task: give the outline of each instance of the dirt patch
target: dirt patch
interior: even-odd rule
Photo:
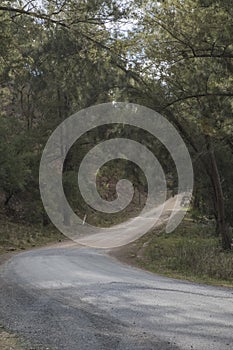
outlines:
[[[108,252],[109,255],[115,258],[123,263],[133,266],[142,268],[139,263],[139,259],[141,261],[146,259],[146,258],[143,253],[145,248],[150,242],[154,235],[159,235],[162,231],[164,227],[163,223],[162,225],[160,225],[160,226],[149,233],[148,233],[136,241],[128,244],[124,246],[115,248]]]
[[[24,349],[20,343],[19,339],[14,335],[5,331],[0,325],[0,346],[1,350],[22,350]]]
[[[124,263],[131,265],[137,265],[136,263],[137,255],[139,247],[138,248],[138,243],[132,243],[121,247],[112,249],[109,253],[109,255],[115,258]]]
[[[8,252],[6,253],[0,254],[0,265],[4,264],[7,260],[9,260],[12,256],[16,254],[18,252]]]

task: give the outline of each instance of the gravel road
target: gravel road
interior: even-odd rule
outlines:
[[[218,350],[233,350],[233,289],[210,287],[161,277],[123,264],[108,256],[106,251],[79,247],[71,243],[56,247],[44,248],[22,253],[15,256],[2,266],[0,272],[0,321],[10,330],[22,335],[33,344],[33,349],[102,350],[147,350],[154,349],[158,350],[179,349]]]

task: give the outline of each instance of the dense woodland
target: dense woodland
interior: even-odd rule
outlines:
[[[221,238],[222,246],[226,250],[231,248],[231,228],[233,224],[233,87],[233,28],[232,23],[233,13],[232,0],[167,0],[163,1],[141,0],[96,0],[4,1],[0,5],[0,165],[0,190],[1,214],[16,221],[20,220],[33,223],[50,224],[39,196],[38,172],[41,155],[47,140],[55,128],[70,115],[84,108],[97,104],[113,101],[128,101],[146,106],[162,114],[175,126],[183,138],[191,154],[195,175],[195,185],[191,211],[192,217],[215,221],[217,235]],[[67,196],[73,208],[84,212],[88,210],[80,197],[76,183],[78,167],[83,156],[96,144],[104,139],[120,136],[139,140],[154,152],[160,161],[166,173],[168,186],[175,191],[177,186],[176,172],[168,153],[160,143],[144,132],[117,124],[110,127],[100,128],[88,133],[70,150],[64,168],[64,185]],[[114,184],[125,172],[134,183],[139,195],[138,205],[143,205],[146,189],[145,178],[136,166],[122,160],[103,168],[99,183],[104,189],[102,194],[108,199],[114,198]]]

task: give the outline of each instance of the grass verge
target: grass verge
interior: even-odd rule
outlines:
[[[49,225],[45,227],[38,225],[32,225],[24,223],[14,223],[4,216],[0,216],[0,255],[7,252],[24,250],[45,245],[49,243],[62,241],[66,239],[59,231]]]
[[[179,278],[197,282],[203,282],[209,284],[229,286],[233,287],[233,252],[227,252],[223,251],[218,238],[214,236],[214,227],[198,223],[194,223],[189,220],[184,220],[182,224],[171,234],[162,233],[159,235],[152,235],[149,241],[145,244],[140,254],[137,258],[139,265],[151,271],[171,277]]]

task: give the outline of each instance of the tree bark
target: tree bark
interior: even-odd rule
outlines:
[[[58,111],[58,118],[60,122],[64,121],[66,117],[66,107],[68,107],[64,104],[68,101],[66,101],[66,97],[61,93],[60,88],[58,85],[57,90]],[[64,156],[66,152],[65,140],[66,136],[66,134],[65,136],[66,130],[64,126],[62,129],[61,127],[60,140],[60,152],[62,160]],[[63,219],[63,223],[64,225],[69,227],[70,225],[70,216],[69,212],[65,206],[64,208],[62,208]],[[66,158],[63,164],[63,168],[62,170],[64,175],[64,167],[66,164]]]
[[[213,189],[214,194],[213,198],[216,223],[216,233],[222,240],[222,248],[225,250],[231,250],[231,238],[229,232],[229,228],[227,222],[226,223],[225,210],[224,197],[221,182],[221,180],[212,143],[209,137],[205,137],[205,141],[208,153],[208,158],[204,157],[201,157],[202,165],[203,163],[206,172],[210,179]],[[187,140],[197,154],[201,154],[196,143],[190,134],[188,134],[182,125],[173,115],[171,112],[169,115],[176,126],[181,133]]]
[[[207,148],[209,152],[210,173],[208,174],[211,176],[211,180],[214,190],[214,198],[217,217],[215,218],[217,219],[216,226],[216,230],[218,235],[221,236],[222,242],[222,248],[225,250],[230,250],[231,248],[231,238],[229,232],[229,228],[226,222],[225,212],[224,197],[222,189],[221,181],[216,160],[215,153],[210,140],[208,140],[207,143]]]

